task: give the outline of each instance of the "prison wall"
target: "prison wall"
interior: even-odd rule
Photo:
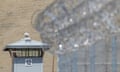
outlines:
[[[0,72],[12,72],[11,68],[12,66],[11,62],[12,62],[10,57],[9,54],[9,53],[3,51],[3,47],[4,48],[6,44],[16,41],[22,38],[23,37],[23,33],[25,32],[29,32],[32,38],[32,39],[39,40],[40,40],[40,36],[38,32],[33,28],[32,23],[33,18],[34,14],[38,11],[41,12],[50,4],[55,0],[0,0]],[[51,68],[52,66],[52,55],[48,54],[50,53],[45,53],[44,62],[44,72],[52,72]]]

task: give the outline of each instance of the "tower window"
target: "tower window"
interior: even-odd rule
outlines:
[[[26,48],[28,49],[20,49],[16,50],[16,49],[12,51],[13,56],[16,57],[42,57],[44,52],[43,51],[42,49],[30,49]]]

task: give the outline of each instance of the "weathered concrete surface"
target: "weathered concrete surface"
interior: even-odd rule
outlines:
[[[50,4],[55,0],[0,0],[0,72],[11,72],[11,59],[8,53],[7,52],[3,52],[3,49],[6,44],[13,42],[20,39],[22,36],[23,38],[23,33],[25,32],[29,32],[31,35],[32,39],[39,40],[40,40],[40,37],[38,32],[36,32],[32,26],[32,18],[35,13],[35,12],[39,10],[41,12]],[[46,52],[44,59],[44,72],[52,72],[52,55],[50,55],[47,53]]]

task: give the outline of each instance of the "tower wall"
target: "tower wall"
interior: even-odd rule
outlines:
[[[43,61],[42,61],[42,58],[15,58],[13,59],[14,61],[13,61],[13,67],[14,69],[13,69],[13,72],[43,72]],[[27,60],[30,61],[30,62],[28,62],[28,64],[27,64]],[[31,63],[30,63],[31,62]]]

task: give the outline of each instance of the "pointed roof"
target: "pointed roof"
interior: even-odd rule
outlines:
[[[40,41],[32,40],[30,39],[32,38],[30,38],[28,33],[26,33],[24,34],[25,38],[22,39],[13,43],[6,45],[5,49],[4,50],[6,51],[10,49],[27,49],[25,48],[36,49],[36,48],[39,49],[37,48],[49,49],[49,45]]]

